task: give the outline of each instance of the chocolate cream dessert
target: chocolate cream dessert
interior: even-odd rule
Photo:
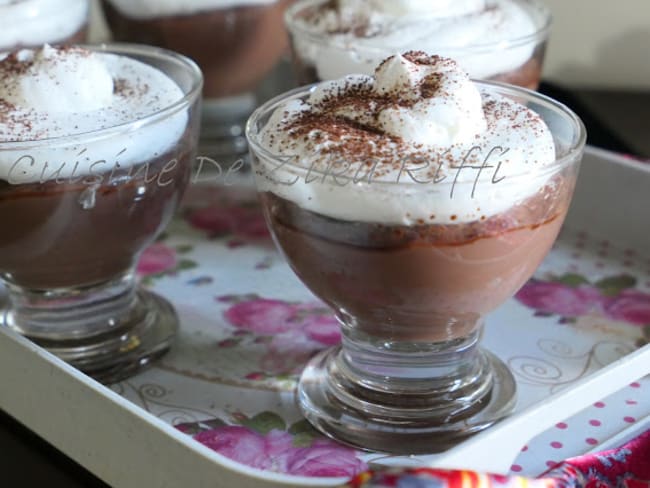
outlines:
[[[533,89],[539,85],[546,41],[550,24],[550,14],[537,0],[303,0],[293,6],[287,14],[287,23],[290,32],[295,67],[301,84],[336,78],[352,73],[372,74],[376,65],[384,58],[392,54],[413,49],[454,58],[472,78],[497,80]]]
[[[64,44],[83,43],[86,38],[89,5],[87,0],[0,0],[0,19],[2,26],[0,30],[0,52],[12,51],[22,47],[36,47],[45,43],[54,44]]]
[[[15,51],[0,61],[0,220],[4,223],[0,241],[0,275],[5,282],[33,290],[87,286],[108,281],[131,270],[140,253],[167,224],[180,199],[188,178],[194,144],[190,133],[196,118],[183,109],[158,120],[141,123],[136,132],[125,125],[153,114],[184,98],[180,87],[163,72],[129,57],[72,47],[54,48],[47,45],[39,49]]]
[[[108,23],[116,40],[161,46],[189,56],[199,64],[205,77],[204,94],[205,98],[218,98],[241,94],[253,89],[275,64],[287,45],[287,37],[282,21],[282,16],[289,0],[200,0],[191,2],[180,0],[104,0],[103,5]]]
[[[387,58],[372,76],[352,75],[316,86],[308,96],[295,97],[277,107],[253,144],[258,149],[253,165],[266,214],[273,235],[296,274],[313,292],[337,310],[344,324],[352,325],[378,341],[442,342],[469,336],[480,327],[481,317],[503,303],[525,283],[550,249],[566,215],[575,180],[576,167],[557,167],[554,139],[541,117],[515,100],[489,90],[490,86],[473,83],[454,60],[417,52]]]

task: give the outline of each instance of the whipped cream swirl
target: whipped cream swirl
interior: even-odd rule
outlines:
[[[374,90],[377,94],[389,97],[394,96],[412,102],[405,106],[400,104],[383,108],[377,116],[378,127],[387,133],[413,143],[445,145],[470,142],[476,134],[485,132],[487,125],[483,110],[481,97],[466,73],[459,69],[455,62],[436,59],[433,66],[414,63],[401,56],[393,56],[376,68]],[[444,96],[423,96],[423,90],[427,90],[431,93],[444,94]],[[420,88],[417,92],[414,87]]]
[[[276,108],[255,142],[277,157],[280,164],[261,158],[258,181],[261,191],[270,191],[309,210],[338,219],[401,225],[472,222],[486,219],[508,209],[539,191],[549,180],[548,168],[555,162],[555,145],[551,132],[539,115],[515,101],[475,85],[453,60],[418,52],[390,57],[378,67],[374,76],[352,75],[319,84],[308,96],[290,99]]]
[[[148,162],[171,148],[183,135],[188,118],[187,111],[180,111],[153,124],[142,125],[135,130],[128,127],[103,136],[94,132],[134,122],[165,108],[184,97],[181,88],[165,74],[153,67],[125,56],[88,50],[76,47],[57,48],[46,45],[36,50],[21,50],[0,59],[0,179],[13,184],[79,177]],[[38,141],[49,140],[48,144]]]
[[[454,58],[472,78],[488,78],[517,69],[531,59],[538,40],[533,39],[509,47],[508,43],[530,36],[541,30],[548,18],[548,12],[538,3],[515,0],[339,0],[335,2],[307,1],[299,5],[314,5],[310,15],[307,9],[294,16],[289,23],[297,53],[301,60],[314,66],[320,80],[335,79],[350,73],[372,74],[376,65],[388,55],[409,50],[420,50]],[[304,32],[327,37],[325,41],[303,36]]]

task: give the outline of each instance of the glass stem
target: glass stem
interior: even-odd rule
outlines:
[[[359,327],[344,327],[341,350],[336,357],[331,372],[336,376],[334,381],[344,389],[350,389],[363,400],[388,406],[425,408],[429,410],[429,415],[460,415],[466,411],[471,411],[490,393],[493,381],[487,359],[478,346],[482,330],[482,326],[466,337],[439,343],[394,342],[373,338],[359,331]]]

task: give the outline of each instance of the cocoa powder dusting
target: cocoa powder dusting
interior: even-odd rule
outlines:
[[[331,154],[347,159],[377,161],[387,169],[399,169],[401,155],[407,153],[416,157],[432,156],[430,149],[420,145],[406,144],[400,137],[386,133],[378,122],[379,115],[387,108],[410,108],[423,99],[449,96],[440,87],[443,75],[439,73],[431,73],[410,90],[419,96],[415,96],[403,89],[381,94],[374,91],[371,85],[348,83],[334,88],[319,102],[286,123],[284,127],[292,139],[306,141],[310,138],[317,143],[328,141],[332,143],[320,151],[324,154]],[[430,56],[421,51],[410,51],[402,55],[408,60],[418,65],[454,65],[454,61],[436,56]],[[350,111],[361,115],[358,119],[368,121],[365,123],[345,117],[345,112]],[[388,61],[384,60],[378,69]],[[290,115],[285,113],[285,119]]]

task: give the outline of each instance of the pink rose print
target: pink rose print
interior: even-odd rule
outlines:
[[[246,427],[238,426],[225,426],[216,429],[204,431],[196,435],[195,439],[215,451],[233,460],[258,469],[286,472],[286,460],[288,453],[292,448],[292,436],[284,431],[273,430],[264,436]]]
[[[227,320],[233,325],[238,328],[264,335],[270,335],[288,331],[296,327],[294,306],[282,301],[265,299],[256,299],[241,302],[234,305],[227,310],[224,315]]]
[[[573,287],[557,282],[546,282],[530,280],[514,297],[524,305],[543,313],[554,314],[570,317],[574,317],[586,314],[593,311],[602,311],[605,300],[598,289],[588,285]]]
[[[142,276],[148,276],[158,274],[174,269],[177,265],[177,258],[176,251],[161,243],[154,243],[154,244],[145,249],[140,258],[137,268],[137,273]]]
[[[310,447],[293,447],[293,437],[290,433],[274,429],[264,435],[242,426],[224,426],[218,428],[201,432],[193,438],[217,452],[233,460],[254,468],[295,475],[325,477],[354,476],[367,468],[364,462],[356,458],[355,450],[340,446],[329,440],[316,440]]]
[[[341,340],[340,326],[337,320],[330,316],[315,316],[306,324],[303,330],[307,337],[310,339],[326,346],[331,346],[339,344]]]
[[[292,450],[289,457],[287,465],[287,471],[289,474],[314,477],[352,477],[362,472],[367,468],[366,464],[355,456],[355,452],[351,449],[340,445],[330,440],[323,439],[314,441],[311,446]]]
[[[191,226],[197,229],[205,231],[212,237],[218,237],[226,235],[231,235],[238,238],[252,240],[269,238],[269,232],[263,217],[261,210],[257,205],[243,206],[228,204],[216,205],[192,211],[188,217],[188,221]]]
[[[605,314],[609,317],[616,320],[621,320],[636,325],[645,326],[650,325],[650,295],[634,289],[625,289],[610,301],[605,308]]]
[[[213,450],[235,461],[254,467],[262,467],[264,462],[265,447],[264,438],[259,434],[244,427],[234,426],[228,426],[216,429],[204,431],[196,435],[195,439]]]
[[[537,315],[560,315],[559,324],[576,323],[577,317],[594,313],[606,318],[624,322],[632,325],[644,327],[644,335],[650,339],[650,294],[636,289],[638,279],[632,275],[624,274],[605,277],[592,283],[583,276],[575,273],[568,273],[561,276],[551,277],[550,281],[531,280],[514,296],[520,303],[535,310]]]
[[[219,301],[234,302],[234,304],[224,312],[225,319],[233,326],[238,329],[234,335],[244,332],[252,334],[251,339],[258,344],[264,344],[264,349],[253,373],[264,373],[264,378],[298,374],[313,355],[323,348],[338,344],[341,338],[339,324],[329,309],[319,303],[296,304],[278,300],[259,298],[251,295],[240,298],[231,296],[218,298]],[[247,378],[254,381],[259,376],[255,375]],[[237,342],[229,342],[226,344],[236,346]]]
[[[262,335],[271,335],[286,332],[292,332],[293,337],[305,337],[313,341],[326,346],[334,345],[340,343],[340,335],[339,324],[331,312],[323,305],[318,303],[300,304],[292,304],[284,301],[259,298],[236,303],[224,313],[225,318],[235,327],[253,332]]]

